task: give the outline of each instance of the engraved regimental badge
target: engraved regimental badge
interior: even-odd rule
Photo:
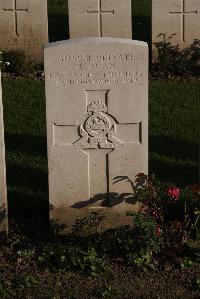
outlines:
[[[79,127],[79,135],[82,137],[74,143],[74,146],[83,150],[86,149],[121,149],[122,143],[114,136],[116,132],[116,122],[113,117],[108,114],[108,109],[106,105],[100,101],[96,101],[98,102],[93,102],[87,106],[87,114],[84,121]]]

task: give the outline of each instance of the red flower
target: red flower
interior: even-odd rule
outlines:
[[[157,225],[156,230],[156,235],[159,236],[161,235],[162,231],[159,225]]]
[[[157,209],[153,209],[152,213],[152,217],[156,220],[159,219],[159,214]]]
[[[173,188],[169,188],[167,191],[168,196],[172,199],[177,200],[179,199],[180,195],[180,189],[175,187],[171,187]]]

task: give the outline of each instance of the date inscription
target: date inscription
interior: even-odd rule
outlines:
[[[134,84],[138,83],[142,85],[145,79],[143,73],[137,69],[139,69],[137,65],[138,60],[142,59],[142,54],[134,53],[130,53],[108,54],[100,53],[83,55],[81,54],[77,55],[73,55],[59,56],[58,66],[60,66],[59,71],[48,74],[49,79],[56,81],[56,86],[90,85],[105,85]]]

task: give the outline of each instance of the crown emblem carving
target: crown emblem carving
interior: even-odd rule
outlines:
[[[99,112],[107,112],[108,108],[107,107],[104,103],[100,101],[95,101],[97,102],[94,102],[88,105],[88,109],[87,107],[88,112],[94,112],[92,113]]]
[[[115,149],[121,149],[123,143],[115,137],[116,129],[116,123],[114,119],[111,115],[107,114],[108,108],[104,102],[98,101],[90,103],[87,107],[87,114],[85,118],[79,127],[79,133],[81,138],[74,143],[74,146],[83,150],[92,149],[108,149],[112,150]]]
[[[96,118],[93,120],[93,122],[91,126],[92,129],[95,130],[103,130],[105,128],[105,124],[104,124],[103,120]]]

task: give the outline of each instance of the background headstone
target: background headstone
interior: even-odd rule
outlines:
[[[70,38],[85,37],[115,37],[128,38],[132,39],[132,21],[131,4],[131,0],[68,0],[69,20],[69,28]]]
[[[8,227],[7,224],[7,197],[6,178],[6,172],[5,155],[5,151],[4,134],[4,130],[3,111],[2,96],[1,77],[1,70],[0,72],[0,232],[7,232]]]
[[[163,42],[163,33],[167,40],[170,36],[170,43],[175,46],[178,45],[182,49],[186,48],[191,46],[195,39],[200,39],[200,1],[198,0],[152,0],[152,32],[153,54],[153,60],[157,55],[157,50],[153,43]]]
[[[46,102],[48,150],[49,184],[49,192],[51,212],[51,218],[70,225],[70,221],[87,214],[89,210],[104,209],[109,206],[109,212],[120,212],[132,209],[133,205],[123,198],[133,191],[127,179],[133,179],[140,172],[147,174],[148,170],[148,47],[146,43],[124,39],[106,38],[84,38],[49,44],[45,49]]]
[[[48,29],[47,6],[47,0],[0,0],[0,48],[6,50],[23,50],[26,54],[32,58],[36,58],[39,62],[43,62],[43,47],[48,41]]]

